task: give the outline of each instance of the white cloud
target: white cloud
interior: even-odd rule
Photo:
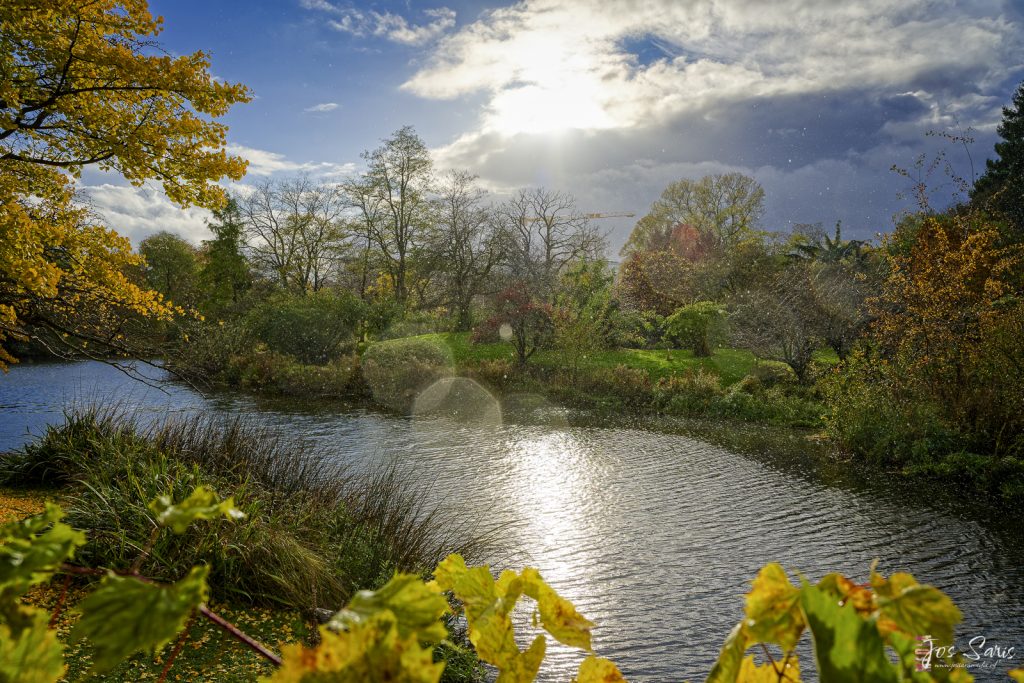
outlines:
[[[225,147],[229,154],[241,156],[249,161],[247,176],[265,177],[278,173],[307,173],[314,176],[332,177],[347,174],[355,169],[355,165],[351,163],[340,164],[331,162],[297,162],[288,158],[283,154],[249,147],[234,143],[230,143]]]
[[[302,0],[301,5],[306,9],[323,12],[334,17],[328,21],[328,25],[337,31],[360,37],[372,36],[382,38],[405,45],[416,46],[424,45],[437,39],[455,26],[456,12],[446,7],[427,9],[422,13],[429,19],[421,24],[412,23],[403,16],[386,11],[380,12],[373,10],[363,11],[353,8],[343,8],[324,0]]]
[[[477,21],[438,41],[425,65],[403,84],[403,89],[426,98],[449,99],[481,91],[489,94],[479,125],[480,132],[542,133],[573,128],[592,130],[631,128],[661,123],[686,114],[706,114],[718,107],[751,98],[840,91],[848,88],[897,87],[929,73],[973,73],[980,86],[999,80],[1014,66],[1013,50],[1021,44],[1019,28],[1003,15],[998,2],[966,3],[950,0],[871,0],[856,3],[785,0],[769,4],[752,0],[678,2],[674,0],[618,0],[596,3],[586,0],[526,0],[511,6],[486,12]],[[645,40],[658,48],[660,57],[644,63],[626,47],[632,42]]]
[[[340,105],[334,102],[329,102],[325,103],[321,103],[305,108],[303,111],[307,113],[324,113],[332,111],[338,108]]]
[[[108,227],[131,239],[133,246],[138,246],[139,242],[149,235],[162,231],[170,232],[186,239],[195,244],[212,236],[205,225],[211,214],[208,210],[192,207],[184,210],[171,202],[157,183],[147,183],[140,187],[109,183],[82,187],[82,193],[87,203],[101,216]]]

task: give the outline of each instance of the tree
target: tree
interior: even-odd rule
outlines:
[[[618,292],[625,305],[637,311],[652,311],[662,316],[669,315],[683,305],[692,302],[695,276],[693,264],[681,256],[669,250],[631,252],[620,266],[617,285]]]
[[[1006,343],[1021,332],[1024,260],[1024,248],[1020,245],[1000,246],[1001,236],[995,224],[976,214],[926,217],[917,229],[910,253],[894,253],[890,258],[890,272],[880,296],[870,302],[875,321],[872,327],[873,336],[889,357],[899,361],[907,382],[926,394],[955,424],[976,426],[980,421],[999,415],[986,427],[993,437],[1011,413],[1005,409],[1018,402],[1024,376],[1019,354],[1019,344]]]
[[[213,232],[215,239],[204,241],[205,259],[200,276],[204,291],[204,307],[209,313],[216,314],[222,313],[228,306],[238,303],[241,297],[251,286],[251,276],[248,263],[241,252],[244,227],[243,217],[237,199],[230,197],[223,208],[214,211],[214,221],[207,223],[207,227]]]
[[[865,242],[861,240],[842,240],[841,235],[841,222],[837,221],[833,239],[822,231],[807,238],[795,240],[790,256],[833,264],[848,261],[856,262],[862,259]],[[805,237],[798,233],[794,233],[798,237]]]
[[[476,184],[476,177],[464,171],[451,171],[442,178],[439,187],[436,244],[432,250],[444,261],[443,277],[446,296],[456,316],[457,330],[469,330],[472,324],[472,304],[474,296],[493,293],[489,286],[494,280],[492,274],[506,255],[506,241],[496,225],[491,213],[483,204],[484,193]]]
[[[494,308],[494,315],[474,331],[474,339],[479,339],[496,335],[512,344],[516,352],[518,364],[523,367],[530,357],[539,349],[551,341],[553,331],[551,306],[533,297],[523,285],[515,285],[504,290],[495,297]]]
[[[182,206],[194,204],[214,209],[224,201],[224,192],[215,182],[224,177],[238,179],[244,174],[245,161],[225,154],[225,125],[213,121],[236,103],[250,100],[246,87],[212,79],[204,52],[173,58],[162,53],[152,40],[161,30],[161,20],[150,17],[145,0],[39,3],[26,0],[13,0],[0,6],[0,342],[9,339],[39,338],[40,331],[52,333],[55,340],[79,339],[122,351],[130,351],[120,332],[124,317],[130,313],[167,318],[174,312],[155,295],[131,283],[124,271],[141,263],[126,241],[73,203],[74,183],[85,165],[119,173],[134,185],[158,178],[169,198]],[[0,346],[0,367],[14,359]]]
[[[638,251],[657,251],[683,247],[696,241],[701,250],[720,252],[728,249],[752,234],[763,212],[764,191],[753,178],[737,173],[704,176],[699,180],[682,179],[668,186],[646,215],[639,220],[622,250],[623,256]],[[681,234],[680,229],[693,231],[692,235]]]
[[[555,293],[558,278],[567,265],[579,260],[594,260],[600,258],[605,248],[605,238],[576,207],[574,198],[563,193],[537,188],[521,190],[498,208],[497,215],[509,244],[508,266],[513,278],[523,283],[537,296],[549,301]]]
[[[708,357],[712,355],[715,348],[721,345],[726,340],[726,312],[719,304],[708,301],[699,301],[681,308],[665,320],[665,336],[672,342],[692,351],[695,357]]]
[[[165,299],[178,305],[191,307],[195,305],[197,293],[196,289],[199,264],[196,249],[190,243],[178,236],[165,231],[161,231],[144,239],[139,246],[139,251],[145,259],[144,273],[146,282],[149,287],[163,295]]]
[[[424,142],[410,125],[397,131],[375,150],[363,152],[362,157],[367,163],[367,170],[362,176],[347,183],[346,188],[351,205],[358,209],[367,242],[375,244],[383,257],[385,266],[394,283],[396,300],[405,305],[409,294],[410,263],[416,250],[427,240],[432,223],[432,205],[429,194],[432,186],[432,161]]]
[[[996,159],[987,159],[985,172],[976,182],[971,194],[972,204],[991,209],[1006,219],[1010,225],[1014,241],[1024,243],[1024,83],[1020,83],[1013,96],[1012,106],[1003,108],[1003,119],[997,128],[997,132],[1002,141],[995,144]]]
[[[341,219],[346,204],[339,188],[311,180],[307,175],[288,180],[267,180],[257,185],[244,202],[246,249],[253,264],[276,281],[279,286],[298,292],[318,291],[326,285],[329,275],[346,248],[347,235]]]
[[[821,341],[821,311],[814,293],[811,271],[806,264],[794,262],[780,272],[770,277],[738,298],[737,306],[730,318],[733,339],[740,347],[747,348],[760,357],[784,362],[792,368],[801,383],[806,383],[812,358]]]

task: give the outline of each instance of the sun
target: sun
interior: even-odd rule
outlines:
[[[515,70],[516,79],[494,95],[488,107],[487,118],[488,128],[505,135],[524,134],[552,134],[574,129],[590,130],[614,127],[615,122],[606,110],[607,95],[602,88],[602,81],[587,50],[569,51],[566,46],[548,40],[521,47]]]

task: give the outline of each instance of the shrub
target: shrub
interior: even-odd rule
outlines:
[[[691,350],[698,357],[706,357],[712,355],[714,349],[726,342],[726,315],[724,309],[718,304],[708,301],[701,301],[681,307],[665,320],[664,331],[665,342]]]
[[[674,414],[707,414],[722,395],[720,381],[717,375],[699,367],[695,372],[690,372],[659,379],[654,391],[656,401],[666,412]]]
[[[650,377],[646,371],[621,365],[611,368],[594,368],[577,376],[565,377],[564,385],[572,387],[574,391],[588,396],[611,397],[631,407],[641,407],[649,404],[652,399],[652,383]]]
[[[513,345],[520,365],[524,365],[537,350],[547,345],[552,340],[553,334],[552,311],[549,305],[537,300],[531,296],[524,285],[508,287],[495,297],[494,308],[494,315],[482,324],[485,329],[478,334],[474,333],[474,339],[490,338],[493,330]]]
[[[304,364],[325,364],[354,345],[359,326],[366,313],[365,304],[350,293],[323,290],[302,295],[281,292],[271,297],[252,310],[247,317],[247,323],[256,338],[274,352],[290,355]]]
[[[212,323],[196,323],[188,328],[186,334],[181,337],[179,345],[174,351],[168,363],[168,368],[194,381],[207,381],[217,376],[230,366],[232,358],[250,351],[254,343],[253,337],[246,326],[237,321]]]
[[[481,360],[473,366],[470,373],[475,379],[495,389],[502,390],[508,388],[517,376],[518,370],[512,363],[505,359]]]
[[[439,379],[452,375],[453,360],[449,349],[437,341],[416,337],[378,342],[370,346],[362,357],[362,375],[376,402],[385,407],[403,413],[410,412],[417,395]]]
[[[614,320],[615,325],[613,329],[613,345],[622,348],[638,348],[649,349],[657,347],[664,334],[665,318],[652,311],[621,310]]]

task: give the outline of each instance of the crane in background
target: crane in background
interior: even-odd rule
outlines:
[[[612,212],[608,213],[585,213],[578,216],[579,217],[587,219],[602,219],[606,218],[635,217],[636,214],[632,212]],[[533,216],[525,219],[525,222],[530,223],[545,220],[546,217],[542,216]]]

